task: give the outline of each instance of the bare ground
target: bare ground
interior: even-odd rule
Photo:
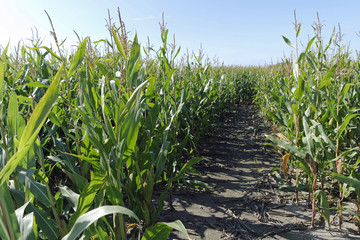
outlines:
[[[255,107],[251,105],[239,105],[224,120],[223,124],[217,133],[205,138],[201,146],[201,156],[205,159],[196,167],[203,175],[191,176],[208,184],[208,189],[194,188],[179,188],[173,194],[173,205],[175,209],[166,206],[161,215],[160,221],[173,221],[178,219],[183,222],[192,240],[204,239],[208,240],[227,239],[360,239],[352,222],[349,215],[344,214],[345,221],[341,230],[336,226],[331,226],[331,233],[326,223],[321,223],[315,228],[311,228],[311,208],[306,201],[307,195],[303,194],[301,203],[294,204],[294,193],[279,190],[279,185],[275,180],[271,170],[279,166],[280,162],[272,148],[262,144],[266,141],[265,134],[269,132],[257,115]],[[176,232],[171,235],[171,239],[184,239]],[[321,219],[318,213],[316,218]],[[336,225],[337,217],[334,224]]]

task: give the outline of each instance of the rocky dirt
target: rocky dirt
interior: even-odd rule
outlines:
[[[207,189],[201,188],[178,188],[173,194],[173,210],[167,205],[161,215],[161,221],[173,221],[178,219],[183,222],[192,240],[204,239],[208,240],[227,239],[360,239],[360,235],[356,235],[356,229],[349,215],[344,214],[344,223],[341,230],[336,226],[331,226],[331,232],[326,224],[320,221],[315,228],[311,228],[311,207],[306,200],[307,194],[303,194],[298,205],[294,201],[294,193],[280,190],[279,184],[274,175],[272,169],[280,167],[280,160],[271,147],[263,145],[266,141],[265,133],[270,133],[258,116],[255,107],[251,105],[242,105],[237,107],[225,117],[223,123],[218,132],[204,138],[200,148],[200,156],[205,159],[195,167],[202,175],[189,176],[190,179],[200,180],[208,185]],[[184,239],[176,232],[171,235],[171,239]],[[315,217],[320,220],[320,214]],[[334,224],[338,221],[336,217]]]

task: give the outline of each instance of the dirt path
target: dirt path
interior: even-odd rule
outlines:
[[[278,190],[278,185],[271,174],[271,170],[279,166],[279,159],[275,154],[271,147],[264,147],[266,131],[269,131],[261,122],[254,107],[249,105],[243,105],[238,107],[224,119],[224,124],[220,128],[218,133],[206,138],[201,147],[201,156],[205,159],[197,168],[203,175],[193,177],[204,182],[209,186],[207,190],[187,189],[179,189],[173,193],[175,211],[166,206],[162,214],[161,221],[173,221],[178,219],[182,221],[187,229],[192,239],[205,239],[209,240],[226,239],[360,239],[360,237],[353,234],[354,224],[345,222],[342,230],[332,226],[331,234],[326,227],[310,229],[311,215],[311,210],[305,200],[297,205],[293,202],[293,193],[285,192]],[[176,233],[172,235],[172,239],[182,239]]]

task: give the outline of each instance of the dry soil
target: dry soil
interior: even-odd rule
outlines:
[[[336,224],[338,220],[336,217],[330,232],[327,225],[319,220],[317,227],[311,228],[311,208],[306,200],[307,194],[303,194],[299,203],[295,204],[293,192],[280,190],[279,183],[274,175],[272,170],[280,166],[280,160],[272,147],[263,145],[267,141],[265,135],[271,133],[258,116],[256,108],[251,105],[239,105],[225,117],[222,125],[217,132],[205,137],[201,144],[199,155],[205,159],[195,167],[202,175],[189,176],[190,179],[200,180],[208,184],[208,188],[177,188],[173,194],[173,210],[167,205],[161,215],[161,221],[173,221],[178,219],[183,222],[191,238],[195,240],[202,239],[210,240],[227,239],[360,239],[360,235],[356,235],[356,229],[349,215],[344,214],[345,221],[341,230]],[[171,235],[171,239],[183,239],[181,235],[175,232]],[[321,219],[318,213],[315,219]]]

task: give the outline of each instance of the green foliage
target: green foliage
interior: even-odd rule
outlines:
[[[287,38],[283,37],[284,41],[296,51],[292,59],[284,59],[282,64],[261,69],[257,75],[256,88],[257,94],[255,101],[266,117],[273,124],[274,135],[269,137],[281,157],[290,154],[289,164],[284,167],[283,172],[296,171],[296,174],[286,174],[292,176],[296,176],[296,196],[298,200],[298,186],[307,184],[313,199],[313,212],[315,215],[315,199],[319,204],[319,211],[328,223],[330,215],[328,197],[333,192],[332,188],[339,187],[338,211],[341,223],[342,202],[351,191],[358,195],[356,178],[359,153],[358,144],[360,140],[359,121],[359,105],[360,93],[358,85],[359,75],[359,61],[351,58],[348,48],[341,43],[340,33],[336,34],[335,29],[329,41],[325,42],[318,30],[320,26],[314,26],[315,36],[311,38],[303,51],[294,44]],[[299,35],[300,27],[296,33],[296,43]],[[325,186],[332,186],[328,190]]]
[[[254,79],[248,81],[242,68],[218,66],[206,59],[203,54],[187,56],[181,60],[176,60],[181,49],[167,42],[168,29],[161,32],[162,47],[157,51],[143,48],[146,56],[142,57],[142,49],[136,34],[132,41],[127,40],[124,29],[111,26],[111,40],[102,40],[93,43],[87,38],[82,41],[74,54],[67,55],[60,45],[56,50],[42,45],[39,39],[32,39],[32,46],[21,46],[21,62],[9,52],[7,46],[2,53],[0,64],[0,156],[0,239],[74,239],[78,237],[101,239],[166,239],[174,228],[188,238],[187,231],[181,222],[164,223],[156,222],[167,196],[178,183],[186,180],[189,171],[196,172],[193,167],[202,160],[196,155],[198,143],[204,133],[215,130],[225,113],[240,101],[251,101],[254,96]],[[154,187],[160,190],[160,200],[154,201]],[[105,44],[105,50],[99,47],[100,42]]]

